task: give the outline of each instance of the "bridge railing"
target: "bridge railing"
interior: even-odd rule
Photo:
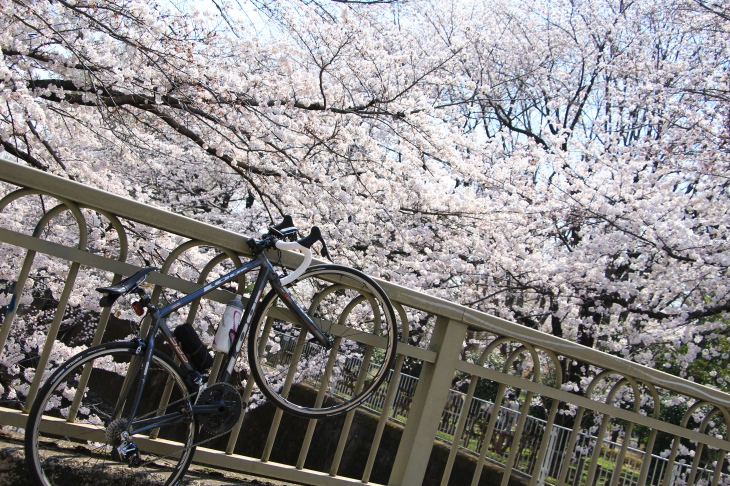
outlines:
[[[280,425],[288,419],[276,412],[255,454],[241,453],[246,418],[258,409],[251,409],[224,444],[198,449],[195,462],[308,484],[350,484],[354,482],[401,484],[508,484],[511,480],[531,484],[609,485],[630,484],[728,484],[728,432],[730,395],[462,306],[386,282],[379,282],[393,301],[404,332],[390,380],[377,392],[377,413],[353,412],[328,430],[335,444],[325,461],[308,461],[313,449],[311,437],[294,445],[298,452],[290,463],[273,462],[287,428]],[[166,292],[189,292],[211,277],[214,267],[247,255],[246,236],[0,159],[0,241],[3,257],[0,262],[0,406],[0,425],[23,428],[26,412],[45,374],[73,351],[103,340],[124,338],[127,333],[112,323],[127,316],[98,308],[94,287],[120,278],[155,260],[163,269],[149,278],[161,296]],[[420,346],[407,344],[410,325],[427,321],[430,325]],[[579,386],[563,381],[568,365],[578,363],[586,373]],[[231,298],[226,291],[210,292],[200,305],[221,306]],[[293,269],[302,257],[285,252],[281,263]],[[676,424],[664,420],[667,410],[682,409]],[[500,412],[485,414],[479,400],[491,401]],[[401,376],[406,372],[418,374],[417,382]],[[196,323],[204,334],[213,323]],[[539,423],[531,418],[536,410],[542,413]],[[463,390],[455,399],[454,382]],[[312,431],[319,426],[313,422],[305,426]],[[195,321],[195,310],[185,318]]]

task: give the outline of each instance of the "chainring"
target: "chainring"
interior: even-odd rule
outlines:
[[[243,402],[237,389],[229,384],[220,382],[207,387],[200,395],[197,401],[197,405],[212,405],[219,404],[218,412],[210,413],[201,413],[195,415],[203,431],[216,435],[224,433],[233,428],[240,418],[243,411]]]

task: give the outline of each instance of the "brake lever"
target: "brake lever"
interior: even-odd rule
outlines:
[[[319,242],[322,244],[322,248],[320,252],[321,256],[326,258],[332,262],[330,254],[325,241],[323,238],[321,231],[317,226],[312,227],[309,235],[297,241],[301,245],[307,248],[311,248],[315,243]]]
[[[289,228],[293,228],[294,226],[293,220],[291,216],[291,215],[286,214],[288,215],[285,215],[283,221],[277,224],[270,227],[271,228],[275,230],[280,231]]]
[[[283,220],[279,223],[268,227],[259,231],[260,236],[263,238],[269,235],[281,240],[292,241],[296,241],[298,231],[293,222],[291,215],[285,215]]]

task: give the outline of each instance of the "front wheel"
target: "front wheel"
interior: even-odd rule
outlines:
[[[54,372],[39,392],[27,420],[25,440],[25,453],[28,470],[35,484],[44,486],[114,484],[172,485],[184,475],[193,457],[198,430],[191,408],[191,394],[177,367],[168,357],[156,352],[149,363],[147,383],[135,419],[136,424],[164,415],[172,418],[164,426],[128,437],[125,431],[132,398],[136,392],[142,358],[136,354],[137,347],[126,343],[111,343],[90,348],[71,358]]]
[[[381,288],[367,276],[351,268],[335,265],[323,265],[310,268],[297,280],[287,286],[294,299],[334,344],[329,350],[319,344],[282,302],[274,289],[265,296],[253,320],[249,340],[249,362],[253,376],[262,393],[277,406],[293,414],[308,418],[320,418],[335,415],[355,408],[368,398],[385,380],[394,360],[398,336],[395,314],[388,298]]]

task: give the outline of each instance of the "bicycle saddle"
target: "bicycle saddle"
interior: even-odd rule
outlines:
[[[121,296],[133,290],[146,279],[147,274],[158,269],[157,267],[147,267],[132,275],[126,278],[114,285],[106,287],[97,288],[96,291],[106,294],[100,299],[100,306],[105,307],[110,306]]]

